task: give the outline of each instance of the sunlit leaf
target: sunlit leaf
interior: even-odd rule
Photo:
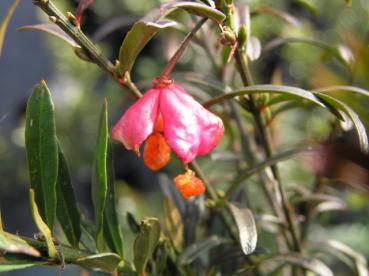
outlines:
[[[40,252],[36,249],[31,246],[25,241],[21,238],[14,235],[10,235],[2,230],[0,230],[0,250],[6,251],[7,252],[24,254],[36,257],[40,257]]]
[[[112,146],[109,140],[108,147],[107,165],[108,179],[108,184],[107,197],[105,209],[104,214],[105,212],[104,221],[104,235],[107,243],[110,249],[114,252],[118,254],[123,258],[123,240],[121,230],[118,219],[118,215],[116,209],[115,183],[114,182],[114,166],[113,161]]]
[[[89,6],[93,4],[95,0],[80,0],[77,10],[76,15],[76,20],[78,24],[79,25],[80,25],[82,17],[84,12]]]
[[[170,27],[176,24],[176,22],[168,20],[162,20],[157,22],[143,21],[136,22],[131,29],[126,35],[122,44],[120,48],[119,55],[119,71],[122,75],[126,72],[130,72],[137,57],[141,51],[157,32],[168,27]]]
[[[236,223],[239,235],[239,240],[242,250],[245,255],[249,255],[255,250],[257,242],[257,234],[255,222],[252,212],[247,208],[239,208],[233,204],[229,202],[228,206]]]
[[[38,210],[37,204],[35,200],[35,193],[33,189],[30,189],[30,196],[29,194],[31,209],[34,221],[36,224],[38,228],[42,233],[46,241],[48,252],[49,257],[54,259],[57,255],[57,251],[55,246],[53,240],[50,228],[47,225],[43,220]]]
[[[198,242],[192,244],[183,251],[180,255],[178,260],[181,265],[186,265],[191,263],[196,259],[201,256],[201,255],[206,253],[213,248],[222,244],[231,242],[229,241],[231,240],[226,239],[216,236],[211,236],[207,238]]]
[[[339,110],[345,113],[351,120],[353,124],[358,137],[359,142],[361,150],[365,153],[368,153],[369,148],[368,141],[367,133],[366,132],[365,127],[357,114],[348,106],[345,103],[325,94],[320,93],[316,93],[314,94],[320,98],[320,99],[324,101],[325,104],[330,106],[335,109]]]
[[[100,270],[107,272],[112,273],[117,269],[119,264],[121,260],[120,256],[114,253],[102,253],[98,254],[92,255],[85,257],[84,257],[77,259],[76,263],[86,267],[89,268]]]
[[[69,37],[65,32],[60,29],[57,25],[49,23],[41,23],[43,24],[28,25],[17,28],[17,31],[41,31],[46,32],[55,36],[61,39],[62,39],[74,47],[77,47],[77,45],[74,41],[74,40]]]
[[[173,7],[183,9],[191,13],[204,17],[211,19],[218,23],[220,23],[225,20],[226,16],[223,13],[216,9],[204,4],[200,3],[185,1],[181,2],[173,3]]]
[[[105,250],[104,249],[103,223],[104,221],[104,211],[106,203],[107,191],[108,187],[107,162],[107,157],[109,136],[108,129],[107,101],[105,99],[100,115],[95,153],[95,159],[92,182],[92,196],[94,204],[95,209],[96,229],[96,245],[99,251]]]
[[[29,98],[27,105],[26,115],[25,138],[26,150],[30,176],[30,180],[31,188],[35,190],[36,202],[41,216],[52,231],[56,212],[56,186],[58,166],[58,148],[56,136],[54,113],[54,108],[49,90],[44,81],[35,86],[32,94]]]
[[[159,221],[155,218],[148,218],[141,221],[140,226],[140,232],[136,239],[134,243],[134,264],[137,271],[140,274],[144,273],[146,268],[147,263],[150,259],[158,243],[160,235],[160,226]]]
[[[20,269],[24,269],[26,268],[44,264],[44,262],[36,261],[16,261],[12,260],[10,261],[6,260],[2,260],[1,256],[0,259],[0,272],[6,272]]]
[[[5,36],[6,31],[11,18],[13,15],[20,1],[21,0],[14,0],[12,4],[6,14],[4,19],[3,20],[0,24],[0,57],[1,57]]]
[[[57,194],[57,210],[56,214],[59,221],[60,225],[64,232],[66,237],[71,245],[78,248],[79,241],[81,236],[80,219],[80,213],[76,201],[75,193],[71,181],[71,179],[67,162],[59,144],[58,149],[59,162],[58,171],[58,175],[56,188]]]

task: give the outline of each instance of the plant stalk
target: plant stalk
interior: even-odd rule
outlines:
[[[77,43],[85,52],[88,57],[92,62],[96,64],[108,74],[111,78],[117,82],[122,86],[126,87],[136,98],[140,98],[142,94],[128,76],[126,75],[121,79],[117,72],[116,68],[110,61],[96,46],[82,31],[78,26],[76,26],[73,20],[69,20],[52,2],[51,0],[34,0],[33,3],[44,11],[49,17],[50,21],[54,23],[59,27]]]

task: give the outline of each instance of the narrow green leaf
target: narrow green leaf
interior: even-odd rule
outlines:
[[[235,221],[239,234],[239,240],[242,250],[245,255],[249,255],[255,250],[257,242],[257,234],[255,221],[252,212],[247,208],[239,208],[232,203],[228,203],[228,206]]]
[[[104,235],[107,243],[110,249],[114,252],[118,254],[123,258],[123,241],[121,229],[119,224],[118,217],[116,210],[116,205],[114,175],[114,169],[112,149],[111,143],[109,140],[108,149],[108,161],[107,165],[108,179],[108,184],[107,199],[105,208],[104,225]]]
[[[104,209],[105,209],[108,184],[107,167],[107,162],[108,140],[109,139],[108,128],[107,102],[105,99],[102,109],[100,117],[98,131],[96,147],[95,156],[95,160],[92,183],[92,196],[94,203],[95,208],[96,228],[96,245],[99,251],[105,250],[104,249],[103,222],[104,222]]]
[[[50,229],[47,225],[43,220],[38,210],[37,204],[35,200],[35,191],[32,189],[30,189],[30,196],[29,194],[30,199],[31,209],[33,217],[34,220],[37,226],[42,233],[46,241],[48,252],[49,257],[53,259],[57,258],[57,251],[55,246],[53,242],[52,234]]]
[[[58,149],[56,135],[54,113],[54,108],[49,90],[44,80],[38,85],[36,85],[28,101],[26,113],[25,140],[27,157],[29,169],[31,188],[35,190],[36,202],[41,216],[52,231],[54,222],[56,211],[56,187],[58,164]]]
[[[180,265],[187,265],[191,263],[196,259],[211,249],[222,244],[228,243],[231,241],[230,240],[222,238],[218,236],[212,236],[200,241],[193,244],[192,244],[183,251],[179,257],[178,261]]]
[[[185,1],[181,2],[177,2],[173,4],[173,7],[183,9],[190,13],[211,19],[218,23],[220,23],[224,21],[226,17],[223,13],[216,9],[210,6],[200,3]]]
[[[21,262],[9,261],[5,261],[0,258],[0,272],[6,272],[20,269],[24,269],[29,267],[33,267],[33,266],[45,264],[44,262],[35,261],[33,262]]]
[[[359,94],[364,96],[369,97],[369,91],[359,87],[353,86],[328,86],[330,87],[319,88],[321,89],[316,89],[313,91],[326,94],[326,93],[342,91],[343,92],[349,92]]]
[[[176,24],[174,21],[166,20],[162,20],[157,22],[150,22],[140,21],[135,23],[131,29],[126,35],[122,44],[120,48],[119,55],[119,70],[120,74],[124,74],[126,72],[130,72],[137,57],[142,50],[155,34],[161,30],[172,26]]]
[[[332,250],[337,253],[337,251],[345,256],[349,257],[354,263],[356,267],[354,267],[356,275],[361,276],[367,276],[368,272],[367,267],[367,262],[365,257],[361,254],[345,244],[340,242],[336,240],[328,240],[324,241],[321,241],[312,243],[316,246],[317,250],[318,250],[322,247],[327,247],[328,251],[326,252],[331,252]]]
[[[140,232],[136,239],[134,243],[134,264],[137,272],[140,274],[144,273],[146,268],[147,263],[150,259],[158,243],[160,235],[160,226],[159,221],[155,218],[148,218],[141,221],[140,226]]]
[[[292,97],[288,99],[294,98],[298,98],[306,100],[320,106],[325,107],[325,106],[312,92],[295,87],[275,85],[254,85],[252,86],[244,87],[228,93],[222,95],[214,98],[208,101],[203,104],[206,108],[210,106],[223,101],[227,99],[235,98],[241,96],[249,94],[268,93],[274,93],[287,95]]]
[[[320,276],[334,276],[333,272],[332,272],[328,266],[321,261],[317,259],[313,258],[290,253],[291,254],[281,254],[275,257],[271,258],[266,261],[272,261],[277,262],[282,264],[282,266],[286,265],[287,264],[291,264],[296,265],[311,271]]]
[[[46,32],[55,36],[65,41],[71,45],[71,46],[76,47],[78,46],[76,42],[62,30],[56,25],[51,23],[41,23],[43,24],[28,25],[17,28],[17,31],[39,31]]]
[[[345,103],[325,94],[319,93],[315,93],[315,95],[321,99],[324,103],[334,109],[335,109],[339,110],[343,112],[349,117],[353,124],[356,132],[357,133],[359,142],[361,149],[364,153],[368,153],[369,151],[368,139],[365,127],[361,121],[358,115],[348,106]]]
[[[0,27],[0,57],[1,57],[3,45],[7,28],[11,18],[13,15],[20,1],[21,0],[14,0],[12,4],[7,12],[3,21],[1,22]]]
[[[138,234],[140,231],[140,225],[137,221],[133,214],[131,212],[127,212],[126,217],[128,225],[133,234]]]
[[[81,236],[80,220],[80,214],[79,209],[76,202],[75,193],[71,181],[68,165],[64,155],[59,144],[58,149],[59,163],[57,183],[57,210],[56,214],[62,228],[70,244],[74,247],[78,248],[79,241]]]
[[[25,241],[21,238],[14,235],[11,235],[7,233],[2,230],[0,230],[0,250],[3,250],[7,252],[24,254],[36,257],[40,257],[40,252],[31,246]]]
[[[76,263],[90,269],[94,269],[101,270],[107,272],[112,273],[116,271],[121,260],[120,256],[114,253],[100,253],[102,254],[89,255],[91,256],[84,257],[77,259]]]
[[[312,0],[293,0],[298,3],[311,13],[311,14],[316,15],[318,14],[318,9],[316,5],[314,4]]]

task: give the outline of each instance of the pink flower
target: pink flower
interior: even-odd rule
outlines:
[[[222,120],[217,116],[207,110],[200,104],[187,92],[182,88],[172,82],[161,82],[160,80],[155,83],[154,88],[146,92],[144,96],[130,107],[115,126],[112,131],[112,137],[117,140],[121,141],[127,149],[136,151],[139,155],[139,146],[151,135],[152,140],[149,153],[153,151],[155,143],[163,147],[161,132],[163,132],[165,141],[178,157],[186,164],[194,160],[197,155],[202,155],[207,154],[214,148],[215,148],[223,136],[224,128]],[[155,154],[158,154],[156,149]],[[144,154],[146,154],[146,148]]]

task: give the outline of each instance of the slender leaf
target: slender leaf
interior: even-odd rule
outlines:
[[[108,187],[107,164],[107,160],[108,142],[109,138],[108,129],[107,101],[105,99],[100,116],[99,123],[97,139],[95,155],[95,160],[92,183],[92,196],[94,203],[95,208],[96,228],[96,245],[99,251],[105,250],[104,249],[103,222],[104,222],[104,211],[106,203],[107,191]]]
[[[49,90],[45,82],[41,81],[40,85],[36,85],[28,101],[26,113],[25,142],[30,176],[31,188],[35,190],[36,202],[41,216],[52,231],[54,222],[56,211],[56,187],[58,164],[58,149],[56,135],[54,113],[54,108]]]
[[[257,233],[255,221],[252,212],[247,208],[239,208],[232,203],[228,203],[228,207],[236,223],[237,228],[239,233],[239,240],[242,250],[245,255],[249,255],[255,250],[257,242]]]
[[[5,36],[6,31],[11,18],[13,15],[20,1],[21,0],[14,0],[12,4],[6,14],[4,19],[3,20],[0,24],[0,57],[1,57]]]
[[[321,89],[316,89],[313,91],[326,94],[327,93],[339,91],[346,92],[350,92],[362,95],[368,97],[369,97],[369,91],[359,87],[351,86],[328,86],[330,87],[319,88]]]
[[[131,29],[126,35],[122,44],[120,48],[119,55],[119,71],[122,75],[126,72],[130,72],[137,57],[142,50],[145,46],[152,38],[155,34],[161,30],[172,26],[176,24],[174,21],[166,20],[160,20],[162,21],[154,22],[140,21],[135,23]]]
[[[364,153],[368,153],[369,151],[368,139],[364,124],[361,121],[358,115],[348,106],[345,103],[325,94],[319,93],[315,93],[315,95],[321,99],[324,103],[334,109],[340,110],[341,111],[345,113],[351,120],[355,128],[356,134],[357,132],[359,142],[361,149]]]
[[[57,195],[57,210],[56,214],[62,228],[70,244],[74,247],[78,248],[79,241],[81,236],[81,230],[80,221],[81,221],[79,209],[76,202],[75,193],[71,181],[68,165],[63,152],[59,144],[58,149],[59,163],[57,183],[56,187]]]
[[[52,234],[50,229],[47,225],[42,219],[38,210],[37,204],[35,200],[35,193],[33,189],[30,189],[30,201],[33,218],[37,226],[42,233],[46,241],[48,252],[49,257],[53,258],[54,259],[57,255],[57,251],[55,246],[53,242]]]
[[[203,104],[206,108],[210,106],[223,101],[227,99],[235,98],[241,96],[249,94],[268,93],[274,93],[286,95],[296,98],[298,98],[306,100],[320,106],[325,107],[325,105],[311,92],[299,88],[287,86],[273,85],[254,85],[252,86],[244,87],[228,93],[222,95],[214,98],[208,101]]]
[[[148,218],[141,221],[140,228],[140,232],[136,239],[134,243],[134,263],[137,273],[141,274],[145,272],[147,263],[150,259],[158,243],[160,235],[160,226],[159,221],[155,218]]]
[[[311,13],[311,14],[316,15],[318,14],[318,9],[314,2],[311,0],[293,0],[298,3]]]
[[[302,256],[297,254],[286,254],[282,255],[282,254],[275,257],[271,258],[266,261],[272,261],[277,262],[282,264],[282,266],[286,265],[287,264],[291,264],[296,265],[311,271],[320,276],[334,276],[333,272],[332,272],[328,266],[321,261],[317,259],[309,257]]]
[[[192,2],[188,1],[185,1],[181,2],[177,2],[173,4],[173,7],[183,9],[190,13],[191,13],[214,20],[215,22],[220,23],[224,21],[226,17],[223,13],[216,9],[204,4],[200,3]]]
[[[108,245],[112,251],[118,254],[123,258],[123,240],[116,210],[116,206],[114,175],[114,166],[113,161],[112,146],[109,140],[108,147],[108,161],[107,165],[108,179],[108,184],[107,199],[105,208],[104,225],[104,235]]]
[[[120,256],[114,253],[99,253],[101,254],[97,254],[84,257],[77,259],[76,263],[83,266],[88,267],[86,268],[101,270],[107,272],[112,273],[116,271],[121,260]]]
[[[31,246],[25,241],[21,238],[17,236],[8,234],[2,230],[0,230],[0,250],[6,251],[7,252],[24,254],[36,257],[40,257],[40,253],[38,250]]]
[[[314,242],[313,244],[315,245],[318,250],[322,247],[326,247],[330,250],[326,251],[329,252],[333,250],[335,252],[339,252],[345,256],[349,257],[354,263],[356,267],[354,267],[356,275],[361,276],[368,276],[367,262],[365,257],[361,254],[354,250],[350,247],[345,244],[340,242],[336,240],[326,240],[324,241]]]
[[[0,273],[2,272],[6,272],[20,269],[24,269],[29,267],[33,267],[33,266],[45,264],[44,262],[34,261],[33,262],[29,261],[30,262],[25,261],[21,261],[17,262],[13,260],[12,261],[2,260],[0,256]]]
[[[127,221],[129,227],[132,232],[132,233],[137,234],[140,232],[140,225],[137,221],[133,214],[131,212],[127,212],[127,213],[126,217]]]
[[[213,248],[222,244],[228,243],[231,241],[217,236],[211,236],[207,238],[198,242],[192,244],[183,251],[179,257],[178,261],[180,265],[187,265],[191,263],[200,256]]]
[[[47,23],[41,23],[43,24],[28,25],[17,28],[17,31],[41,31],[46,32],[55,36],[65,41],[71,45],[71,46],[76,47],[78,46],[73,39],[69,36],[56,25],[55,24]]]

